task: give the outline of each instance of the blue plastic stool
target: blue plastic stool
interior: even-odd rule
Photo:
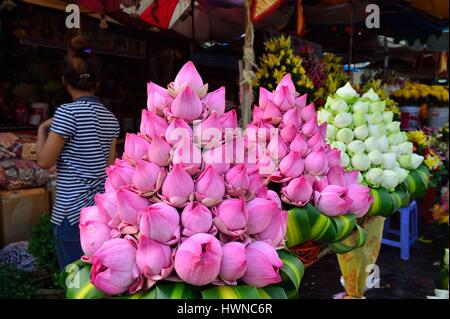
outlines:
[[[391,246],[400,248],[401,252],[401,258],[404,260],[409,260],[410,256],[410,247],[417,241],[418,237],[418,213],[416,201],[412,201],[409,206],[406,206],[399,209],[400,215],[400,230],[390,229],[390,217],[386,218],[384,226],[382,243]],[[385,238],[389,235],[395,235],[399,237],[400,241]]]

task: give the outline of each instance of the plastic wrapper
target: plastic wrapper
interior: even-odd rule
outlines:
[[[3,189],[12,190],[28,188],[40,187],[46,184],[50,179],[50,172],[39,167],[37,163],[33,161],[21,160],[14,159],[16,160],[5,160],[0,162],[0,188]]]

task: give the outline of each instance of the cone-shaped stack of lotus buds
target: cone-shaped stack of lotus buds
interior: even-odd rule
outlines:
[[[225,112],[225,91],[223,87],[207,94],[208,85],[204,83],[193,64],[189,62],[181,68],[175,79],[166,89],[149,82],[147,109],[142,111],[140,134],[126,134],[124,157],[108,168],[104,193],[95,195],[95,206],[82,209],[80,221],[81,241],[85,255],[83,259],[92,264],[91,281],[96,288],[110,295],[135,292],[142,289],[148,289],[160,280],[181,280],[190,284],[199,286],[213,283],[234,285],[240,282],[258,287],[276,283],[282,280],[279,273],[282,263],[275,250],[284,247],[287,218],[287,213],[282,210],[280,197],[265,186],[259,174],[244,163],[236,160],[245,150],[244,145],[239,151],[237,141],[243,141],[242,134],[238,134],[236,111]]]

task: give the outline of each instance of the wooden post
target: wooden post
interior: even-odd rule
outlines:
[[[240,75],[241,80],[240,84],[241,88],[241,96],[240,100],[241,106],[241,124],[244,129],[250,121],[251,117],[251,107],[253,100],[252,82],[253,78],[252,66],[254,65],[254,53],[253,49],[254,37],[253,23],[252,23],[250,14],[251,0],[245,0],[244,4],[245,18],[245,43],[243,48],[242,71]]]
[[[353,1],[354,0],[350,0],[350,5],[351,9],[350,16],[350,20],[349,47],[348,71],[350,74],[351,70],[351,65],[353,60],[353,56],[354,36],[354,28],[355,26],[354,21],[354,17],[355,5]]]

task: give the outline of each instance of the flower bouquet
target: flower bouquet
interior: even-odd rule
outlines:
[[[296,297],[304,266],[285,249],[287,214],[282,208],[279,196],[264,185],[259,174],[246,163],[235,160],[245,149],[238,149],[236,141],[240,140],[235,110],[225,113],[225,91],[223,87],[210,93],[191,61],[181,68],[173,83],[166,89],[149,82],[147,109],[143,110],[139,134],[126,134],[124,156],[108,168],[104,192],[95,196],[95,206],[83,208],[80,218],[80,234],[84,255],[81,260],[68,266],[62,276],[68,298],[96,298],[117,296],[124,298],[281,298]]]

